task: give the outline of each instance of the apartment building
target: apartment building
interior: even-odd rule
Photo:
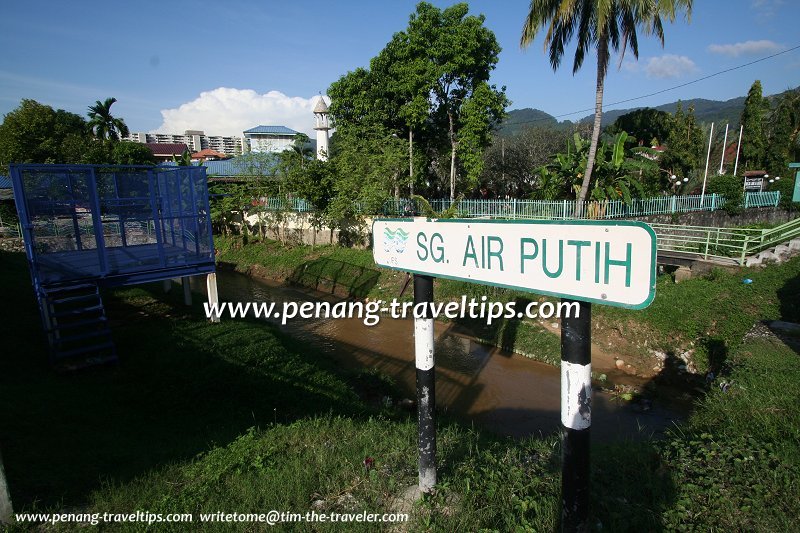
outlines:
[[[123,139],[141,143],[174,144],[185,144],[191,152],[199,152],[202,150],[208,149],[232,156],[241,155],[243,152],[243,141],[242,137],[229,136],[213,136],[205,135],[204,131],[200,130],[187,130],[182,134],[147,133],[141,132],[132,132]]]

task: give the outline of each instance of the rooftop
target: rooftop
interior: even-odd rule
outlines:
[[[329,109],[327,105],[324,100],[324,98],[320,97],[313,111],[313,113],[327,113]]]
[[[155,156],[162,156],[182,155],[184,151],[188,151],[188,148],[186,144],[178,143],[145,143],[145,145],[152,151]]]
[[[225,159],[231,157],[228,155],[209,148],[200,150],[200,151],[192,154],[192,159],[208,159],[212,158],[221,159]]]
[[[253,128],[244,131],[245,134],[251,133],[260,134],[283,135],[297,135],[300,133],[284,126],[278,126],[260,125]]]

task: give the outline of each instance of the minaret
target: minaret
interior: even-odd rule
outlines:
[[[323,97],[320,97],[313,111],[315,118],[315,126],[314,128],[317,132],[317,160],[328,161],[328,132],[330,129],[328,118],[329,111]]]

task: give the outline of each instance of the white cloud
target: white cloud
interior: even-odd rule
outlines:
[[[687,57],[669,54],[666,54],[661,56],[649,58],[644,69],[648,77],[661,79],[670,78],[677,78],[697,72],[699,70],[693,61]]]
[[[708,48],[709,52],[719,54],[726,55],[732,57],[737,57],[741,55],[755,55],[778,51],[783,47],[779,44],[769,40],[758,40],[756,41],[750,40],[748,41],[731,44],[711,44]]]
[[[773,17],[776,13],[784,4],[784,0],[753,0],[751,3],[753,9],[756,10],[758,18],[763,21]]]
[[[307,134],[313,137],[314,116],[312,111],[319,97],[315,96],[308,98],[288,96],[278,91],[270,91],[261,95],[253,90],[221,87],[210,91],[203,92],[196,98],[173,109],[161,110],[163,121],[156,131],[162,133],[181,133],[186,130],[202,130],[208,135],[230,135],[241,136],[244,130],[260,125],[282,125]]]

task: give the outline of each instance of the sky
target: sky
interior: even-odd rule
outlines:
[[[177,133],[197,128],[211,135],[240,135],[243,130],[258,125],[282,125],[312,134],[314,102],[336,79],[358,67],[366,67],[397,31],[405,29],[417,2],[404,0],[278,2],[274,0],[178,1],[173,0],[124,2],[85,0],[74,1],[8,0],[0,19],[0,112],[4,116],[26,98],[83,115],[90,104],[113,96],[119,101],[111,108],[114,115],[123,118],[131,131]],[[654,106],[680,99],[701,98],[724,100],[745,95],[754,80],[760,79],[767,95],[800,85],[800,49],[673,90],[618,105],[613,103],[654,93],[757,60],[800,45],[800,0],[697,0],[689,23],[682,17],[665,27],[665,47],[652,37],[640,35],[638,62],[629,50],[623,58],[615,56],[606,81],[605,109]],[[573,46],[567,50],[561,67],[554,72],[544,51],[541,35],[524,51],[518,41],[530,1],[520,0],[470,1],[470,14],[485,14],[485,25],[495,33],[502,49],[490,83],[505,87],[513,109],[536,107],[562,119],[576,120],[593,112],[596,62],[589,56],[578,74],[572,74]],[[450,1],[433,1],[439,8],[454,4]]]

